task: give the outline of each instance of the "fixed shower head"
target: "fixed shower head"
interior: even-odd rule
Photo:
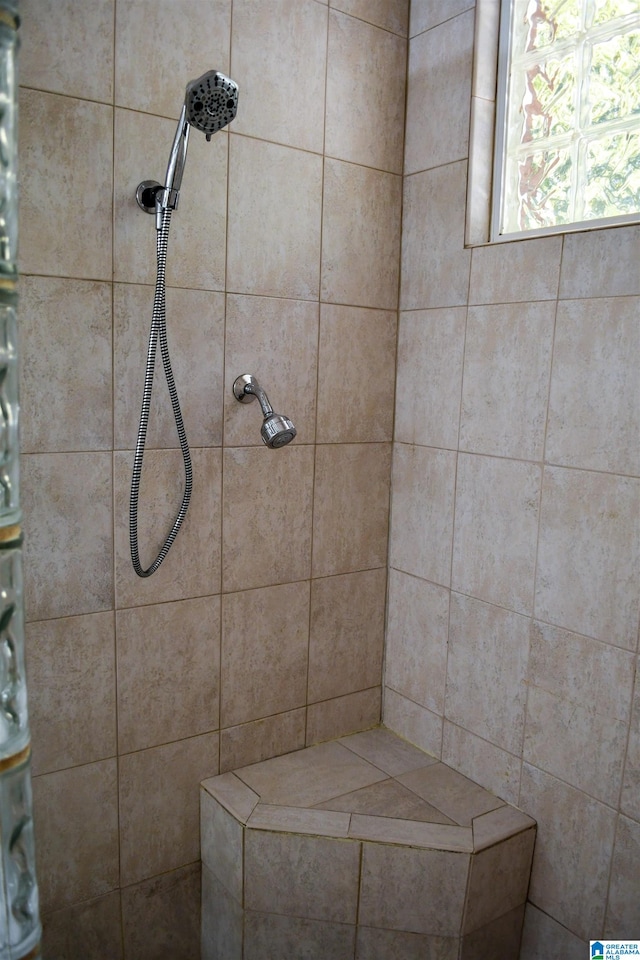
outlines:
[[[212,135],[222,129],[236,117],[238,102],[238,85],[219,71],[211,70],[187,84],[185,98],[185,109],[187,122],[205,134],[208,142]]]
[[[146,213],[156,213],[156,227],[160,230],[163,211],[177,208],[186,158],[190,127],[193,126],[205,134],[207,141],[236,117],[238,102],[238,85],[219,71],[211,70],[187,84],[184,101],[169,159],[164,187],[155,180],[145,180],[138,185],[136,196],[137,203]]]
[[[291,442],[295,437],[297,432],[293,422],[283,415],[274,413],[265,391],[251,374],[245,374],[236,378],[233,387],[234,396],[240,403],[250,403],[257,397],[259,401],[264,419],[261,429],[261,436],[264,444],[273,450]]]

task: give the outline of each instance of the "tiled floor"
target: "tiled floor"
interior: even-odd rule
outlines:
[[[517,960],[535,836],[535,821],[458,773],[382,727],[251,765],[203,782],[201,796],[201,841],[203,868],[203,960],[419,960]]]

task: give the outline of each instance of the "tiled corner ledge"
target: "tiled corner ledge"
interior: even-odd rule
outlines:
[[[201,850],[203,865],[203,960],[422,960],[433,957],[439,960],[517,960],[535,836],[534,820],[384,728],[378,728],[258,763],[203,781],[201,793]]]

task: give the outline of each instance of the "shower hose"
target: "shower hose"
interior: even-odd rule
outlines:
[[[149,577],[158,569],[171,548],[186,515],[192,491],[192,467],[190,453],[172,370],[167,340],[166,319],[166,266],[169,232],[172,209],[162,209],[160,217],[160,225],[157,231],[157,274],[152,318],[146,364],[142,405],[133,467],[130,503],[130,544],[133,567],[139,577]],[[184,463],[185,477],[185,487],[181,505],[175,520],[156,558],[148,568],[144,569],[140,564],[138,541],[138,504],[143,461],[150,410],[157,344],[159,340],[163,365]]]

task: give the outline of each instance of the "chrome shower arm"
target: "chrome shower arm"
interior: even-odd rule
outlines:
[[[266,418],[273,414],[273,410],[266,393],[255,378],[252,379],[244,384],[244,393],[255,396],[258,400],[262,411],[263,417]]]

